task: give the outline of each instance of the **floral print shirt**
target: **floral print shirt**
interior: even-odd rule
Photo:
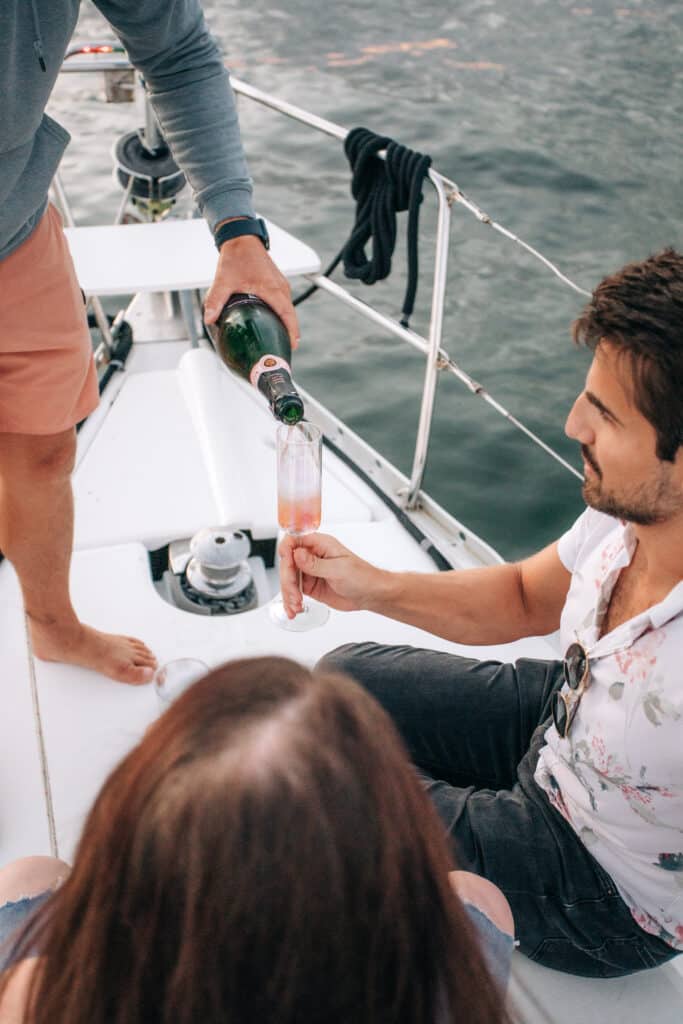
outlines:
[[[573,577],[561,617],[560,636],[563,653],[575,640],[583,644],[589,656],[591,681],[582,698],[567,739],[561,739],[553,724],[547,731],[534,778],[615,883],[640,927],[683,951],[683,582],[678,583],[662,601],[600,637],[601,626],[618,573],[630,563],[637,543],[631,526],[588,508],[559,542],[559,557]],[[574,694],[564,685],[571,703]]]

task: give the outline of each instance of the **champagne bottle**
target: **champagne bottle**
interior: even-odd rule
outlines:
[[[266,398],[275,417],[290,426],[297,423],[305,416],[303,403],[292,382],[290,365],[291,359],[291,347],[287,330],[279,317],[266,303],[255,295],[236,293],[229,298],[214,324],[208,325],[208,331],[217,353],[225,364],[257,388]]]

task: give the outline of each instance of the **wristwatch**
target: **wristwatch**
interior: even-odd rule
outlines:
[[[266,249],[270,249],[270,241],[265,222],[262,218],[249,218],[233,219],[217,228],[214,234],[214,239],[217,249],[220,249],[223,243],[238,237],[249,235],[253,235],[260,238]]]

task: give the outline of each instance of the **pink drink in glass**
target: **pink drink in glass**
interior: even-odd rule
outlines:
[[[293,536],[302,536],[318,529],[321,519],[322,437],[320,429],[304,420],[294,426],[278,426],[277,438],[278,521],[280,528]],[[291,620],[287,616],[280,596],[271,603],[271,618],[282,628],[293,631],[303,631],[325,623],[329,615],[328,608],[303,596],[303,609]],[[299,589],[301,590],[301,573],[299,573]]]
[[[318,529],[321,519],[321,494],[319,492],[309,495],[305,495],[297,499],[282,495],[278,496],[278,521],[281,528],[291,534],[300,535],[312,532]]]

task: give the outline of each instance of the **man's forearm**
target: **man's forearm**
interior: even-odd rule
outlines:
[[[506,563],[498,566],[438,573],[398,573],[378,570],[364,605],[366,609],[418,627],[452,641],[468,644],[491,644],[504,643],[530,634],[534,630],[525,606],[521,575],[518,566]]]
[[[153,85],[150,90],[154,109],[174,157],[187,176],[197,203],[212,231],[222,222],[239,216],[254,216],[251,180],[249,176],[227,72],[223,69],[221,74],[203,80],[184,83],[173,90]],[[193,118],[193,108],[198,112]]]
[[[220,221],[239,216],[253,216],[252,187],[242,146],[233,96],[221,53],[206,27],[199,0],[178,0],[173,5],[164,0],[139,0],[134,4],[124,0],[94,0],[119,35],[133,63],[143,74],[163,133],[178,163],[187,176],[199,206],[212,230]]]

